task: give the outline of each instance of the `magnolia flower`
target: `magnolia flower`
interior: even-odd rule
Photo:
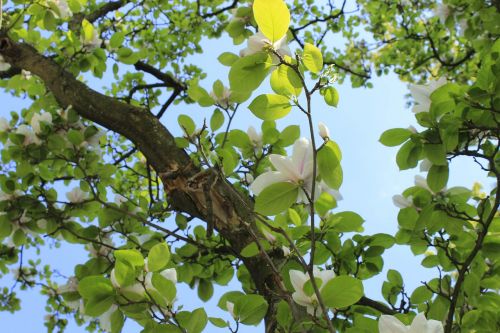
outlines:
[[[98,31],[94,29],[92,33],[92,38],[89,40],[84,40],[83,43],[83,47],[84,51],[88,52],[92,52],[95,49],[101,47],[102,41],[103,40],[98,37],[100,37]]]
[[[275,154],[271,154],[269,158],[276,171],[268,171],[258,176],[251,185],[250,188],[256,196],[265,188],[272,184],[280,182],[291,182],[304,187],[309,192],[311,191],[313,179],[313,151],[312,146],[306,138],[300,138],[294,144],[291,158]],[[307,195],[302,191],[300,191],[297,202],[308,203]],[[318,185],[315,189],[319,192]]]
[[[242,57],[254,54],[264,50],[267,47],[271,46],[278,54],[282,56],[286,55],[291,56],[291,52],[287,44],[287,35],[284,36],[279,40],[272,44],[270,40],[261,32],[258,32],[252,36],[248,38],[247,44],[247,48],[240,51],[240,56]]]
[[[1,54],[0,57],[0,71],[7,71],[11,66],[8,62],[7,63]]]
[[[21,70],[21,74],[24,80],[28,80],[32,78],[32,73],[29,71],[27,71],[23,69]]]
[[[421,163],[420,164],[420,172],[425,172],[429,171],[432,165],[433,165],[431,161],[427,159],[423,159]]]
[[[249,173],[245,173],[244,178],[244,182],[245,180],[246,184],[250,184],[254,181],[254,177]]]
[[[5,132],[9,130],[10,128],[10,127],[9,123],[7,119],[3,117],[0,117],[0,132]]]
[[[318,123],[319,131],[319,135],[325,140],[329,139],[330,135],[328,127],[322,122],[320,122]]]
[[[217,96],[214,91],[211,91],[209,95],[212,97],[215,102],[223,108],[226,109],[230,106],[230,102],[229,100],[231,95],[231,91],[229,88],[225,87],[224,88],[221,96]]]
[[[441,3],[439,3],[433,10],[434,14],[439,17],[440,22],[444,25],[445,24],[447,19],[451,14],[452,12],[451,7],[448,6],[448,5]]]
[[[401,195],[394,195],[392,198],[393,202],[395,206],[401,209],[414,206],[413,205],[412,196],[410,196],[407,198]]]
[[[120,194],[116,194],[114,199],[114,203],[115,203],[119,206],[121,206],[121,204],[127,202],[128,200],[127,198]]]
[[[429,111],[431,103],[430,95],[437,89],[442,86],[446,84],[447,82],[446,78],[441,78],[436,81],[432,81],[427,85],[416,85],[410,84],[409,87],[412,96],[416,104],[414,106],[412,111],[415,113],[425,112]]]
[[[100,316],[98,317],[99,323],[100,328],[105,331],[107,332],[111,332],[112,327],[111,326],[111,317],[114,312],[118,310],[118,306],[114,303],[107,311]]]
[[[432,191],[428,185],[427,180],[423,177],[419,175],[416,175],[414,180],[415,186],[423,188],[431,192],[433,192]]]
[[[253,126],[250,126],[247,130],[247,134],[251,142],[251,144],[255,147],[253,148],[258,148],[262,147],[262,134],[257,132]]]
[[[265,230],[262,231],[262,232],[267,241],[270,241],[268,242],[272,243],[276,242],[276,237],[272,234],[269,232]]]
[[[48,125],[52,125],[52,116],[49,112],[45,112],[41,114],[37,113],[33,115],[30,124],[36,134],[40,134],[42,130],[40,125],[40,121]]]
[[[411,326],[406,326],[400,321],[396,317],[388,315],[382,315],[379,320],[379,333],[440,333],[444,332],[444,330],[441,322],[434,320],[427,320],[424,313],[419,313],[414,319]]]
[[[283,252],[284,257],[289,257],[291,253],[291,252],[289,248],[285,246],[282,246],[281,248]]]
[[[51,1],[58,9],[58,13],[56,13],[61,19],[65,19],[73,15],[70,9],[66,0],[51,0]]]
[[[289,271],[291,283],[295,291],[292,295],[293,300],[298,304],[306,307],[309,314],[313,315],[318,314],[316,310],[318,303],[317,297],[314,292],[310,297],[304,291],[304,285],[310,278],[309,274],[296,270],[291,270]],[[335,274],[334,274],[333,270],[325,270],[321,271],[316,267],[314,267],[313,274],[315,279],[320,279],[322,283],[317,286],[320,292],[322,288],[329,280],[334,278]]]
[[[74,189],[67,193],[66,194],[67,199],[72,203],[81,203],[86,199],[87,195],[87,194],[78,187],[75,187]]]
[[[23,124],[18,127],[16,131],[17,134],[20,134],[24,136],[23,146],[27,146],[31,144],[35,144],[37,145],[41,143],[41,141],[35,134],[28,126]]]
[[[233,318],[233,319],[237,320],[238,319],[234,312],[234,303],[227,301],[226,302],[226,306],[227,310]]]
[[[71,292],[77,292],[78,290],[78,281],[76,277],[72,276],[67,280],[66,284],[62,285],[57,288],[57,291],[59,294]]]

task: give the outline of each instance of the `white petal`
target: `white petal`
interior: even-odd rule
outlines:
[[[319,135],[324,139],[326,139],[330,137],[330,133],[328,128],[323,122],[319,122],[318,124],[319,130]]]
[[[434,320],[428,320],[427,325],[427,333],[443,333],[444,331],[443,325],[440,321]]]
[[[296,167],[294,163],[288,158],[284,156],[275,154],[270,154],[269,159],[275,168],[287,178],[288,181],[297,182],[302,179],[300,171]]]
[[[235,317],[234,308],[234,303],[228,301],[227,300],[226,305],[228,311],[234,319],[237,319],[236,315]]]
[[[304,284],[305,284],[308,279],[308,275],[298,270],[291,270],[289,271],[290,279],[291,283],[294,288],[294,290],[298,292],[302,292]]]
[[[113,286],[113,287],[117,289],[121,287],[120,286],[116,279],[115,270],[114,268],[113,268],[110,274],[110,279]]]
[[[303,306],[310,306],[312,303],[310,297],[306,296],[303,292],[299,291],[297,291],[292,294],[292,297],[295,302],[296,303]]]
[[[100,316],[99,317],[99,325],[104,331],[111,332],[111,315],[118,309],[117,305],[113,304],[107,311]]]
[[[283,182],[288,180],[288,178],[284,176],[281,172],[275,171],[270,171],[262,174],[257,177],[250,186],[250,190],[256,195],[259,195],[262,190],[263,190],[270,185],[279,182]]]
[[[322,284],[321,287],[322,287],[329,281],[335,277],[335,274],[333,270],[322,270],[324,271],[320,271],[317,275],[315,272],[314,276],[322,280]]]
[[[401,195],[394,195],[392,198],[393,202],[395,206],[402,209],[405,208],[413,206],[413,203],[409,200]]]
[[[303,175],[306,163],[311,161],[313,156],[312,153],[312,147],[309,141],[305,138],[301,138],[296,140],[293,147],[292,161],[295,166],[296,170],[298,170],[299,174]]]
[[[175,269],[176,268],[170,268],[162,271],[160,274],[161,275],[165,278],[173,282],[174,284],[177,283],[177,273]]]
[[[414,319],[408,331],[408,333],[428,333],[427,326],[427,321],[424,313],[419,313]]]
[[[379,333],[407,333],[408,330],[406,326],[401,323],[396,317],[388,315],[381,315],[379,319]]]

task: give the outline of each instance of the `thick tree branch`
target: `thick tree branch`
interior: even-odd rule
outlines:
[[[134,66],[136,70],[143,71],[150,74],[165,83],[167,87],[173,88],[177,90],[183,91],[187,88],[184,84],[178,81],[173,77],[146,63],[139,60]]]

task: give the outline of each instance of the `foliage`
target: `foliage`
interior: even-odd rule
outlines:
[[[387,332],[389,326],[433,327],[446,332],[492,332],[500,330],[499,232],[500,132],[500,2],[493,0],[343,1],[339,6],[330,1],[237,0],[233,1],[152,1],[14,0],[3,3],[3,26],[0,32],[0,85],[6,93],[29,99],[30,104],[8,119],[0,118],[1,165],[0,176],[0,272],[5,275],[15,266],[16,287],[23,289],[38,287],[47,298],[47,331],[63,331],[70,313],[80,326],[118,333],[128,318],[143,326],[142,332],[202,332],[208,323],[235,332],[240,326],[265,324],[267,332]],[[409,83],[419,129],[391,128],[380,135],[382,145],[400,147],[395,158],[399,169],[427,168],[427,175],[393,199],[399,209],[397,234],[363,234],[364,219],[355,212],[337,210],[343,178],[341,150],[322,123],[318,134],[310,101],[319,97],[329,106],[338,107],[339,95],[335,85],[349,78],[353,87],[371,87],[372,74],[381,75],[393,72]],[[404,274],[391,269],[381,287],[383,302],[366,296],[363,282],[383,272],[383,252],[394,245],[409,246],[415,255],[426,253],[421,266],[435,269],[436,277],[411,291],[405,290]],[[90,259],[75,266],[74,276],[61,286],[50,269],[39,261],[22,262],[23,251],[64,242],[84,245]],[[187,56],[203,52],[199,41],[225,34],[236,44],[248,43],[239,56],[222,49],[218,61],[230,68],[227,82],[214,81],[210,93],[205,88],[203,66],[186,62]],[[452,161],[458,157],[472,158],[496,184],[488,194],[478,188],[447,187]],[[196,289],[202,302],[213,298],[214,284],[224,286],[236,280],[242,289],[227,291],[217,305],[229,315],[225,318],[213,317],[203,308],[185,308],[176,286],[180,282]],[[163,124],[161,118],[173,103],[195,104],[213,110],[209,123],[199,128],[188,113],[177,118],[182,135],[174,138],[171,123]],[[245,106],[262,121],[261,133],[251,126],[246,132],[232,127],[233,118]],[[21,306],[14,287],[0,292],[0,310],[15,312]],[[302,137],[297,124],[279,130],[276,122],[293,114],[303,116],[309,131]],[[103,94],[91,89],[82,78],[110,80]],[[331,47],[323,41],[330,36],[346,41],[344,46]],[[253,93],[268,80],[272,91],[257,96]]]

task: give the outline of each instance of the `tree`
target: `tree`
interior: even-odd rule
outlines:
[[[500,180],[499,135],[500,93],[500,2],[495,0],[395,1],[322,2],[269,0],[241,1],[143,1],[19,0],[3,3],[3,20],[0,35],[0,83],[6,92],[32,101],[27,108],[0,121],[0,139],[3,144],[0,207],[0,270],[6,275],[10,266],[21,263],[16,279],[23,289],[41,285],[53,315],[46,320],[49,331],[65,329],[64,314],[74,313],[76,322],[120,333],[125,317],[140,323],[146,332],[201,332],[208,322],[235,331],[239,325],[257,325],[263,321],[267,332],[402,332],[411,324],[414,332],[492,332],[500,330],[499,227],[497,187]],[[429,174],[394,199],[399,208],[397,235],[359,233],[364,219],[354,212],[336,210],[342,178],[341,151],[324,124],[313,124],[311,100],[321,95],[327,105],[336,108],[339,98],[335,84],[349,78],[353,87],[371,87],[370,78],[392,71],[411,83],[415,116],[422,130],[398,128],[385,131],[379,139],[386,146],[400,146],[396,161],[401,170],[427,166]],[[421,262],[424,267],[435,267],[439,276],[407,294],[401,273],[390,269],[382,287],[383,301],[365,295],[362,282],[382,272],[382,253],[395,244],[410,246],[415,255],[434,250]],[[85,245],[92,258],[75,268],[75,275],[62,287],[53,281],[51,269],[22,265],[23,249],[43,246],[46,239]],[[217,60],[230,68],[227,82],[216,81],[210,94],[202,86],[203,68],[182,62],[190,54],[203,51],[198,44],[202,38],[217,38],[227,33],[236,44],[248,43],[240,55],[224,51]],[[229,313],[227,318],[208,317],[205,309],[182,309],[182,296],[176,301],[176,282],[197,286],[200,299],[211,299],[214,283],[226,285],[235,275],[243,291],[228,291],[217,304]],[[490,194],[462,187],[447,188],[450,163],[457,157],[472,158],[496,183]],[[210,122],[199,129],[187,113],[177,119],[185,134],[176,138],[161,118],[173,103],[194,103],[214,110]],[[252,128],[247,132],[230,127],[235,113],[245,106],[262,121],[262,135]],[[276,121],[287,116],[292,109],[306,117],[309,131],[302,138],[297,124],[278,131]],[[0,309],[14,312],[20,305],[14,290],[2,291]],[[99,92],[82,78],[102,79],[106,73],[113,76],[105,91]],[[322,42],[331,35],[345,39],[344,48],[329,47]],[[252,94],[267,79],[273,91],[256,97]],[[67,187],[75,188],[62,196]]]

